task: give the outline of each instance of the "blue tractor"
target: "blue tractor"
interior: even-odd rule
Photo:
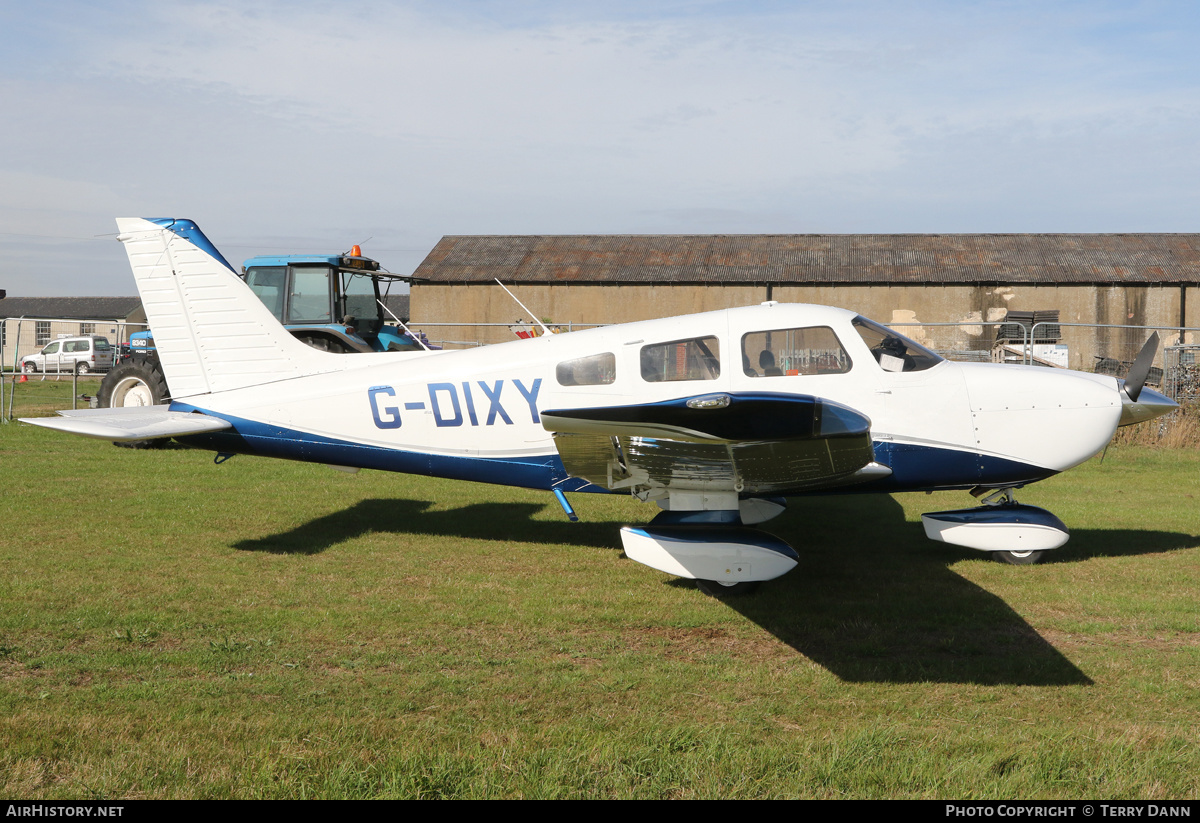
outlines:
[[[387,323],[383,301],[392,285],[412,278],[382,271],[378,262],[363,256],[357,245],[345,255],[256,256],[244,262],[241,277],[270,311],[295,337],[318,349],[336,353],[367,352],[410,352],[436,348],[404,329],[397,318],[395,325]],[[167,403],[171,395],[149,330],[130,335],[130,355],[111,369],[102,382],[97,395],[98,407],[145,406]]]

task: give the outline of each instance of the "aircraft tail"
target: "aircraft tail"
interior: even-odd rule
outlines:
[[[338,355],[318,351],[296,340],[259,300],[193,221],[180,219],[118,218],[119,240],[124,244],[173,399],[262,384],[336,369]]]

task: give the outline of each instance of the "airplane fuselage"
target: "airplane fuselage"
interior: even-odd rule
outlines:
[[[566,491],[608,491],[568,473],[540,415],[547,410],[642,405],[705,395],[740,396],[761,393],[818,397],[853,409],[869,418],[875,461],[891,469],[891,474],[840,490],[895,491],[1012,486],[1037,481],[1085,461],[1105,446],[1119,422],[1122,403],[1114,378],[1043,368],[939,361],[917,371],[888,370],[860,333],[853,312],[821,306],[769,303],[759,306],[612,326],[473,349],[405,355],[371,354],[340,355],[345,367],[333,373],[297,377],[214,394],[176,399],[172,409],[201,411],[233,421],[235,431],[192,437],[189,442],[229,453],[244,453]],[[761,369],[750,363],[750,348],[763,348],[764,335],[809,333],[820,329],[820,356],[788,369]],[[647,372],[647,363],[667,345],[668,359],[687,357],[685,342],[699,340],[711,357],[706,368],[686,372],[684,363],[666,362],[667,378]],[[597,378],[578,377],[562,367],[578,363],[604,370]]]

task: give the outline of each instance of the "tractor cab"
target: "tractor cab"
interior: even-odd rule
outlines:
[[[346,255],[320,255],[258,256],[245,261],[242,276],[246,283],[272,313],[295,337],[316,348],[337,353],[422,350],[422,344],[398,325],[388,325],[382,299],[393,284],[410,278],[381,271],[378,261],[362,256],[357,245]]]

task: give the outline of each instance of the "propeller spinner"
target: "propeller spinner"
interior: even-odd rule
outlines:
[[[1155,331],[1141,349],[1125,378],[1121,383],[1122,399],[1122,413],[1118,426],[1124,426],[1142,422],[1168,413],[1179,407],[1177,403],[1156,391],[1144,387],[1158,347],[1159,335]]]

